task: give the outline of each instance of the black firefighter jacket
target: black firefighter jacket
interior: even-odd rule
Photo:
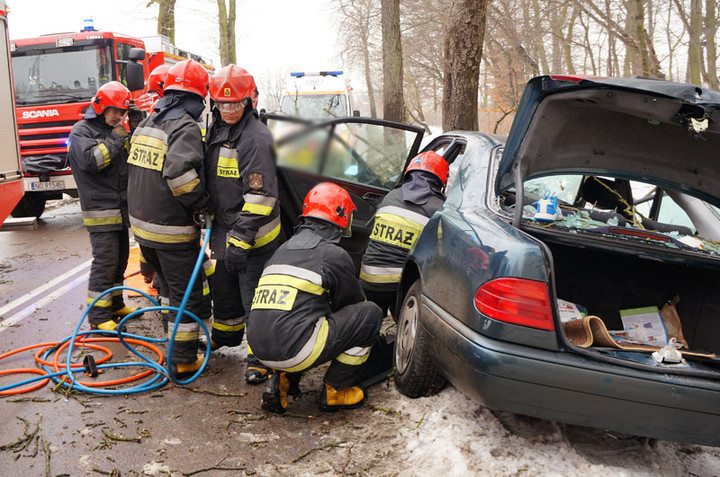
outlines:
[[[215,258],[223,259],[226,246],[226,235],[230,230],[234,230],[235,245],[253,253],[277,241],[281,227],[276,170],[276,160],[272,135],[265,125],[258,120],[253,110],[247,109],[239,122],[231,126],[224,123],[216,112],[206,140],[208,147],[205,164],[206,181],[214,215],[211,247]]]
[[[336,243],[323,237],[323,225],[305,224],[299,227],[295,235],[282,245],[268,261],[256,289],[250,314],[251,322],[259,325],[248,327],[248,341],[255,355],[262,360],[283,362],[282,368],[291,371],[300,371],[311,365],[325,346],[328,332],[327,316],[348,305],[364,301],[365,296],[355,275],[355,267],[349,254]]]
[[[398,187],[387,194],[376,211],[369,243],[362,259],[360,277],[363,285],[367,290],[380,291],[395,291],[399,283],[402,270],[409,251],[416,241],[429,219],[444,204],[444,199],[435,195],[431,195],[425,204],[419,205],[403,200],[403,187]]]
[[[159,124],[154,123],[152,115],[141,122],[132,137],[130,154],[128,159],[129,169],[128,200],[131,227],[137,242],[146,246],[159,249],[187,249],[196,247],[199,241],[199,227],[193,222],[193,213],[202,210],[207,206],[208,198],[202,179],[203,157],[203,146],[200,126],[189,114],[184,113],[177,119],[166,119]]]
[[[97,116],[90,107],[84,119],[74,125],[69,136],[68,151],[68,158],[78,189],[84,224],[90,232],[102,232],[123,230],[128,227],[127,206],[127,152],[124,138],[112,132],[112,127],[106,124],[102,116]]]

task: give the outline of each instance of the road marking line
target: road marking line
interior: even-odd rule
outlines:
[[[0,324],[0,333],[6,330],[37,310],[55,300],[73,288],[86,281],[90,273],[86,273],[76,278],[72,281],[36,302],[28,306],[17,313],[3,320]]]
[[[51,281],[39,287],[0,308],[0,318],[6,313],[11,310],[34,298],[44,292],[86,268],[92,263],[92,259],[91,259],[63,274]]]

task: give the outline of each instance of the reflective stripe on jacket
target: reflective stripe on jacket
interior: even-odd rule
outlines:
[[[206,181],[214,213],[213,234],[211,248],[216,258],[223,258],[229,230],[235,230],[234,246],[253,251],[274,243],[278,239],[281,229],[274,147],[271,133],[257,118],[249,108],[237,124],[229,126],[216,115],[207,135],[208,150],[206,155],[205,168]]]
[[[431,216],[443,205],[444,201],[436,196],[432,196],[424,205],[417,205],[403,200],[403,193],[401,188],[396,188],[386,195],[375,214],[369,242],[361,263],[360,279],[364,287],[369,290],[380,291],[394,291],[399,283],[403,267],[409,251],[416,241]]]
[[[199,240],[199,229],[192,219],[192,212],[202,210],[207,206],[208,198],[202,178],[203,158],[203,148],[200,128],[187,112],[179,119],[165,121],[161,124],[154,124],[152,115],[142,121],[132,136],[130,154],[128,159],[129,169],[128,197],[130,220],[134,235],[139,243],[153,248],[168,249],[190,248],[195,246]]]
[[[74,125],[69,136],[68,149],[68,160],[78,188],[84,224],[90,232],[118,231],[128,227],[126,193],[128,180],[127,163],[127,152],[125,148],[125,139],[112,132],[113,128],[106,124],[102,115],[91,119],[83,119]]]
[[[314,233],[312,226],[302,225],[294,236],[281,246],[268,261],[256,289],[251,310],[247,338],[254,354],[265,363],[288,371],[299,371],[311,366],[325,347],[328,331],[327,317],[340,308],[366,300],[355,274],[355,269],[351,258],[339,245]]]

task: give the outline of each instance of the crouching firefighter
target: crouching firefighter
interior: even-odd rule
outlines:
[[[304,200],[302,222],[294,236],[282,245],[267,263],[254,295],[247,334],[248,341],[256,357],[264,364],[274,370],[264,389],[261,408],[271,412],[285,413],[288,395],[299,394],[299,378],[301,372],[332,360],[324,376],[320,407],[325,411],[358,407],[366,397],[366,386],[378,382],[367,379],[389,372],[392,362],[392,348],[379,332],[383,317],[378,306],[366,300],[355,274],[355,268],[351,258],[338,244],[343,235],[349,236],[352,214],[356,208],[349,195],[343,188],[331,183],[321,183],[312,189]]]
[[[200,64],[192,60],[185,60],[174,65],[169,69],[164,87],[164,97],[156,104],[154,113],[140,123],[131,140],[132,147],[128,161],[129,169],[128,203],[131,226],[144,258],[160,277],[163,290],[167,295],[171,306],[179,307],[189,283],[200,249],[200,222],[209,200],[202,179],[203,157],[202,133],[197,121],[203,111],[208,85],[208,74]],[[197,355],[200,325],[188,315],[183,314],[176,334],[170,361],[179,375],[195,372],[202,364],[202,358]],[[200,318],[202,311],[203,281],[199,277],[195,281],[185,308]],[[175,313],[169,313],[168,320],[174,321]],[[173,329],[168,329],[169,338]]]
[[[127,145],[129,133],[122,124],[131,106],[131,92],[119,82],[114,81],[105,84],[99,88],[82,120],[73,126],[69,137],[68,158],[78,188],[84,224],[89,231],[93,258],[89,279],[87,301],[88,305],[109,288],[122,285],[129,254],[127,187],[128,180]],[[99,299],[88,313],[90,328],[111,331],[117,327],[116,319],[127,315],[137,310],[125,305],[121,289]]]
[[[250,309],[255,289],[266,262],[278,247],[281,228],[273,138],[266,126],[258,120],[253,104],[258,95],[255,80],[245,69],[230,64],[217,71],[210,81],[210,96],[214,100],[213,121],[208,133],[205,166],[207,185],[214,211],[211,241],[211,248],[217,263],[213,284],[214,316],[212,328],[212,349],[239,346],[242,342],[246,324],[246,315]],[[248,348],[248,364],[245,374],[246,382],[253,384],[264,382],[270,371],[256,359]]]
[[[412,159],[406,170],[402,184],[387,194],[376,211],[369,243],[362,259],[360,277],[363,288],[369,300],[378,304],[386,315],[388,310],[395,316],[394,309],[401,273],[409,251],[416,241],[431,216],[443,205],[445,198],[443,190],[447,182],[449,166],[445,159],[433,151],[420,154]]]

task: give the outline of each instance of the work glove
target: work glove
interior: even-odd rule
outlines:
[[[238,245],[241,240],[234,230],[228,233],[225,254],[225,258],[224,256],[226,270],[231,273],[241,273],[246,269],[249,251],[249,250]]]
[[[128,137],[130,133],[125,128],[122,124],[113,128],[112,133],[119,136],[124,139]]]
[[[206,226],[206,219],[207,213],[208,213],[206,209],[202,209],[198,210],[195,210],[192,215],[193,221],[196,225],[201,226],[201,227]]]

